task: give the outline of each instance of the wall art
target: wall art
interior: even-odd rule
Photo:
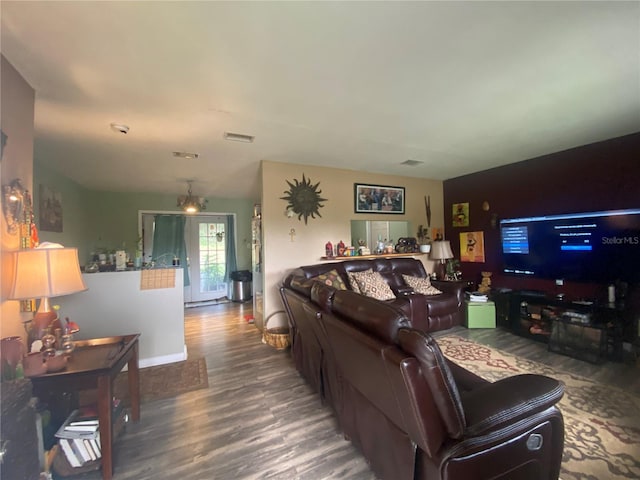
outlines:
[[[60,233],[63,231],[63,217],[62,198],[61,193],[50,187],[42,184],[40,184],[39,212],[40,226],[41,231],[57,232]]]
[[[314,219],[316,215],[320,217],[319,209],[325,206],[321,203],[328,200],[320,196],[323,191],[318,189],[319,183],[312,185],[311,180],[306,178],[303,172],[302,181],[294,179],[294,183],[287,181],[290,189],[284,192],[287,195],[279,198],[288,201],[288,209],[291,209],[297,215],[299,220],[303,217],[306,225],[309,215]]]
[[[401,214],[405,213],[405,187],[361,184],[354,183],[354,207],[355,213],[372,213]]]
[[[460,258],[462,262],[468,262],[485,263],[484,236],[482,231],[478,231],[474,232],[460,232]]]
[[[452,211],[452,223],[453,227],[464,227],[469,226],[469,203],[454,203]]]

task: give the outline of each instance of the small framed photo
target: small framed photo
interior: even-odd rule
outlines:
[[[354,183],[354,205],[355,213],[372,213],[401,214],[405,213],[405,187],[360,184]]]

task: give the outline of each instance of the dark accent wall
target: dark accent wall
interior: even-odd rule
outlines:
[[[500,274],[501,264],[499,225],[492,226],[492,215],[495,219],[537,215],[556,214],[628,208],[640,208],[640,132],[556,153],[451,179],[444,182],[445,231],[456,257],[460,255],[459,232],[484,231],[486,263],[461,263],[463,278],[479,282],[483,271],[493,271],[492,287],[541,290],[553,294],[564,293],[573,298],[603,298],[606,286],[597,284],[567,283],[561,287],[556,286],[554,280],[526,279]],[[469,202],[469,227],[452,227],[452,204]],[[484,201],[489,202],[489,211],[483,211],[482,205]]]

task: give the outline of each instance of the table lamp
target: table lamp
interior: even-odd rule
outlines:
[[[57,313],[52,309],[48,299],[87,290],[80,271],[77,248],[65,248],[59,244],[44,242],[38,248],[15,251],[12,288],[9,295],[9,299],[16,300],[26,300],[40,297],[39,307],[33,319],[31,340],[39,339],[44,335],[51,324],[57,317]]]
[[[439,260],[439,264],[438,271],[436,271],[437,278],[443,280],[445,279],[444,271],[446,270],[444,266],[447,259],[453,258],[453,253],[451,249],[450,242],[445,240],[439,241],[433,241],[431,245],[430,259],[435,260]]]

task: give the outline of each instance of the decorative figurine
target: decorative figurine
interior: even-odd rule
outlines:
[[[329,241],[328,241],[325,246],[325,251],[326,257],[328,257],[330,258],[334,256],[333,253],[333,246],[331,242]]]
[[[491,278],[492,272],[488,272],[484,271],[482,273],[481,271],[482,278],[481,282],[478,288],[478,292],[479,292],[483,294],[489,294],[491,290],[490,286],[491,284]]]

